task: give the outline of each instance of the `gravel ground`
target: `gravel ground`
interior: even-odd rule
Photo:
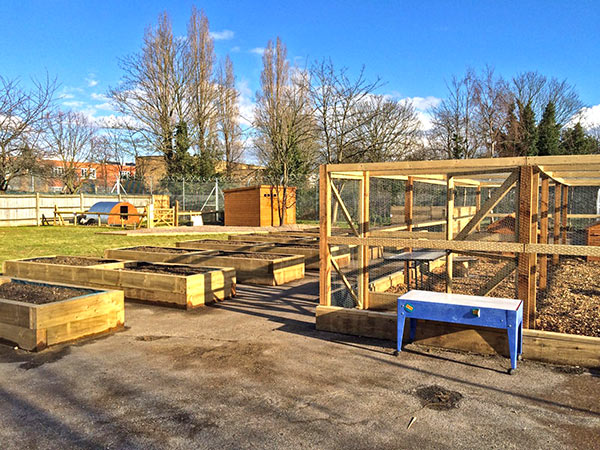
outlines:
[[[600,373],[522,361],[515,376],[506,375],[507,359],[438,351],[411,346],[394,358],[392,342],[315,331],[314,313],[318,292],[317,277],[309,276],[306,280],[281,287],[238,286],[237,298],[191,312],[138,304],[126,304],[126,331],[76,344],[55,347],[33,355],[0,344],[0,440],[3,449],[42,448],[54,449],[89,448],[149,449],[260,448],[370,449],[387,448],[487,448],[522,449],[597,448],[600,431]]]

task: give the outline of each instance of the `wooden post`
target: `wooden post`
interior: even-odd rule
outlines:
[[[477,214],[481,208],[481,186],[477,186],[476,191],[476,209],[475,213]],[[480,224],[479,222],[475,228],[476,231],[480,231]]]
[[[368,301],[369,293],[368,289],[369,281],[369,247],[364,245],[359,245],[359,268],[358,279],[359,283],[358,290],[359,303],[363,309],[368,309]],[[369,184],[370,180],[368,172],[365,172],[360,182],[359,215],[359,236],[363,238],[367,237],[369,222]]]
[[[520,169],[519,192],[519,206],[518,238],[519,243],[528,244],[534,242],[534,237],[538,227],[534,225],[534,220],[537,221],[536,213],[537,207],[537,191],[538,188],[534,174],[534,168],[531,166],[522,166]],[[517,294],[519,299],[523,300],[523,323],[525,328],[534,328],[535,322],[535,312],[536,290],[535,276],[536,270],[535,266],[536,258],[536,254],[519,253],[518,259],[517,280]]]
[[[557,183],[556,182],[554,192],[554,201],[553,222],[553,226],[554,244],[560,244],[560,236],[561,210],[562,185]],[[555,265],[559,263],[559,254],[554,254],[552,258],[552,263]]]
[[[407,231],[412,231],[413,227],[413,216],[414,194],[414,182],[413,177],[409,176],[406,181],[405,196],[405,205],[404,209],[405,217],[405,222]],[[409,262],[405,262],[404,277],[406,286],[410,289],[411,282],[409,266]],[[406,251],[412,251],[411,247],[406,249]]]
[[[540,234],[539,236],[541,244],[548,244],[549,224],[548,215],[549,207],[549,178],[545,175],[542,179],[541,190],[540,217]],[[540,269],[539,270],[539,286],[540,290],[546,290],[547,286],[548,262],[548,256],[545,254],[541,254],[539,258]]]
[[[173,225],[177,227],[179,223],[179,202],[180,201],[176,200],[173,212],[174,217],[173,218]]]
[[[82,213],[85,209],[84,208],[84,195],[81,191],[80,194],[80,210]]]
[[[321,165],[319,170],[320,174],[319,180],[320,200],[319,210],[320,218],[320,282],[319,286],[320,296],[320,305],[331,306],[331,255],[328,242],[328,239],[331,235],[331,188],[329,176],[327,172],[327,165]]]
[[[453,229],[454,195],[455,191],[454,186],[454,179],[450,176],[448,176],[447,183],[447,193],[446,216],[446,240],[453,240]],[[446,258],[446,293],[452,293],[453,257],[451,251],[448,251]]]
[[[561,218],[561,244],[567,244],[567,239],[568,217],[568,186],[564,185],[562,189],[562,195]]]
[[[40,218],[41,220],[40,213],[40,194],[37,192],[36,191],[35,198],[36,222],[36,224],[39,228],[40,224]]]

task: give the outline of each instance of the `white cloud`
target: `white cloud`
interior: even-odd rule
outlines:
[[[94,73],[90,73],[86,79],[85,77],[85,80],[87,84],[88,87],[95,87],[99,83]]]
[[[110,111],[114,111],[114,109],[113,105],[109,102],[105,102],[103,103],[94,105],[93,107],[100,110]]]
[[[415,96],[417,97],[411,97],[405,98],[410,101],[416,109],[422,111],[426,111],[433,107],[436,107],[441,101],[441,99],[433,96],[421,97]]]
[[[72,94],[66,93],[62,93],[64,94],[60,94],[58,98],[61,99],[73,99],[75,96]]]
[[[80,101],[73,100],[71,101],[66,101],[62,103],[65,106],[71,108],[78,108],[78,109],[84,106],[85,104],[84,102]]]
[[[92,99],[105,102],[109,101],[109,98],[103,94],[99,93],[91,93],[90,96]]]
[[[228,29],[220,31],[210,32],[210,36],[215,40],[228,40],[233,39],[234,35],[234,32]]]
[[[249,52],[254,54],[261,55],[261,56],[264,54],[265,48],[261,47],[256,47],[250,50],[249,51]]]
[[[593,128],[600,126],[600,104],[594,106],[583,108],[579,113],[572,121],[577,121],[578,118],[585,129]]]
[[[240,125],[248,127],[252,127],[252,122],[254,118],[254,112],[255,106],[253,93],[249,87],[247,80],[241,79],[237,84],[237,88],[240,94],[239,100],[240,120]]]
[[[235,53],[241,52],[239,51],[241,50],[239,46],[235,46],[230,49],[230,52]]]

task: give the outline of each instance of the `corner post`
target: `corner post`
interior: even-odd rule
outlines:
[[[321,165],[319,171],[319,195],[320,203],[319,207],[320,223],[320,281],[319,285],[320,297],[320,305],[331,306],[331,255],[328,242],[328,239],[331,235],[331,188],[330,179],[327,170],[327,165]]]
[[[519,189],[519,210],[518,235],[519,243],[526,244],[534,243],[537,239],[537,209],[538,189],[537,182],[539,178],[539,174],[535,175],[533,166],[523,166],[520,168]],[[519,299],[523,300],[523,323],[525,328],[534,328],[535,324],[536,278],[536,269],[535,265],[537,255],[528,253],[519,253],[518,258],[517,283],[517,294]]]
[[[359,247],[359,271],[358,275],[359,279],[358,294],[363,309],[368,309],[369,305],[369,246],[361,244]],[[369,220],[369,214],[370,192],[369,186],[370,180],[369,172],[365,171],[360,182],[359,215],[359,236],[364,239],[368,236]]]
[[[543,176],[541,186],[540,218],[540,244],[548,244],[549,230],[549,220],[548,216],[549,206],[549,179],[547,176]],[[540,269],[539,270],[539,286],[540,290],[546,290],[547,286],[548,264],[548,255],[542,254],[539,258]]]
[[[454,179],[450,176],[447,177],[447,193],[446,216],[446,238],[448,241],[453,240],[454,234],[453,226],[454,222],[453,218],[454,208],[454,202],[455,186]],[[446,262],[446,293],[452,293],[453,258],[453,255],[451,251],[447,251]]]

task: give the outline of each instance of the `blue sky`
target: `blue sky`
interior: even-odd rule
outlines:
[[[489,64],[506,77],[528,70],[536,70],[546,75],[567,79],[576,86],[583,102],[589,106],[600,105],[600,92],[597,81],[600,76],[600,1],[562,1],[366,1],[236,1],[132,1],[0,0],[0,75],[10,78],[19,77],[25,81],[31,76],[43,76],[46,70],[61,82],[64,106],[83,110],[95,116],[111,114],[104,95],[109,87],[117,84],[121,74],[118,65],[118,58],[138,50],[146,27],[155,23],[159,12],[166,10],[171,16],[176,34],[184,35],[192,3],[205,10],[212,29],[221,39],[215,42],[216,55],[232,57],[245,108],[251,108],[251,100],[258,86],[261,62],[257,49],[265,46],[268,40],[280,36],[288,48],[288,55],[299,64],[329,56],[336,64],[357,72],[364,63],[368,77],[379,76],[388,83],[380,91],[402,97],[417,98],[417,106],[424,108],[445,94],[445,81],[454,74],[461,75],[469,65],[477,69]],[[594,109],[600,121],[600,106]]]

